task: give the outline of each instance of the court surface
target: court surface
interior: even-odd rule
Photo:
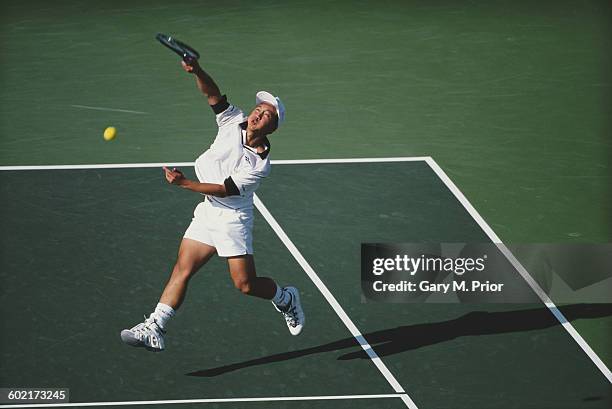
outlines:
[[[360,285],[359,245],[364,242],[468,242],[582,244],[612,242],[611,97],[612,3],[604,0],[409,1],[226,1],[6,0],[0,3],[0,252],[0,387],[70,387],[71,402],[141,406],[263,408],[597,408],[610,406],[612,304],[562,303],[537,296],[528,272],[507,252],[503,254],[517,267],[516,283],[534,296],[526,304],[408,304],[363,302]],[[200,51],[202,64],[233,103],[248,111],[259,89],[279,94],[287,107],[287,122],[272,137],[273,174],[256,193],[255,255],[259,272],[301,288],[308,317],[306,333],[294,339],[269,303],[241,296],[232,286],[223,261],[215,259],[193,279],[187,301],[169,328],[168,350],[155,356],[120,344],[118,331],[137,322],[153,308],[175,258],[178,242],[200,197],[165,184],[160,166],[175,164],[191,174],[191,161],[210,145],[216,131],[213,116],[189,75],[183,72],[176,57],[154,40],[157,31],[174,35]],[[106,126],[116,126],[119,136],[110,143],[101,139]]]
[[[109,165],[92,169],[3,170],[2,196],[14,198],[5,204],[2,239],[2,384],[7,386],[44,385],[70,388],[71,402],[126,402],[200,399],[205,405],[261,406],[276,398],[311,399],[274,402],[274,407],[450,407],[481,408],[532,407],[608,407],[610,399],[609,371],[588,348],[586,352],[542,303],[515,305],[362,303],[359,282],[359,248],[361,242],[490,242],[461,195],[457,198],[431,158],[401,158],[320,163],[282,161],[274,165],[274,184],[261,186],[256,202],[255,251],[258,271],[299,287],[308,316],[307,331],[300,337],[290,337],[282,320],[267,302],[242,296],[232,286],[223,262],[214,259],[192,280],[187,301],[169,329],[167,351],[156,355],[120,344],[118,331],[137,322],[155,303],[175,256],[176,247],[200,196],[166,185],[159,166],[119,168]],[[609,304],[561,306],[560,312],[570,321],[612,315]],[[363,186],[380,186],[377,194],[360,194]],[[340,187],[350,198],[336,193]],[[377,357],[363,352],[372,348]],[[306,183],[313,178],[326,183]],[[525,283],[517,272],[516,281]]]

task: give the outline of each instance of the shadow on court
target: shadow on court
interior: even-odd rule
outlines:
[[[429,323],[404,326],[364,334],[364,336],[380,357],[388,356],[398,353],[448,341],[464,336],[475,336],[528,331],[548,328],[561,325],[546,307],[516,311],[496,312],[471,312],[453,320],[434,323]],[[353,348],[359,349],[339,356],[337,360],[368,359],[367,355],[360,347],[354,338],[351,337],[318,346],[295,351],[276,354],[224,366],[200,370],[185,374],[189,376],[212,377],[249,367],[293,359],[315,354]],[[558,308],[569,321],[584,318],[598,318],[612,315],[612,304],[575,304]]]

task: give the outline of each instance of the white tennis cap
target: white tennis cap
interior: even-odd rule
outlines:
[[[256,105],[257,105],[263,102],[269,103],[275,107],[278,115],[278,125],[279,127],[284,120],[285,114],[285,108],[281,100],[277,97],[266,91],[259,91],[256,95]]]

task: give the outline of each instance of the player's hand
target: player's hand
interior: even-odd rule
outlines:
[[[165,177],[169,184],[181,185],[184,184],[187,180],[184,175],[181,171],[175,168],[174,167],[171,171],[168,167],[163,167],[163,169],[165,173]]]
[[[186,62],[183,60],[181,60],[181,64],[183,68],[186,72],[191,73],[197,72],[200,68],[198,61],[194,59],[188,62]]]

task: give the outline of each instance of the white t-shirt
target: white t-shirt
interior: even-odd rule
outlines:
[[[203,154],[199,156],[195,163],[195,170],[199,181],[203,183],[226,184],[226,179],[231,178],[238,190],[239,194],[223,197],[208,196],[211,201],[236,210],[249,210],[253,208],[253,194],[259,185],[262,179],[269,175],[271,168],[269,156],[269,146],[266,147],[266,151],[260,154],[253,149],[245,145],[245,132],[241,124],[245,122],[247,118],[239,108],[230,105],[227,109],[215,116],[219,129],[213,144]]]

